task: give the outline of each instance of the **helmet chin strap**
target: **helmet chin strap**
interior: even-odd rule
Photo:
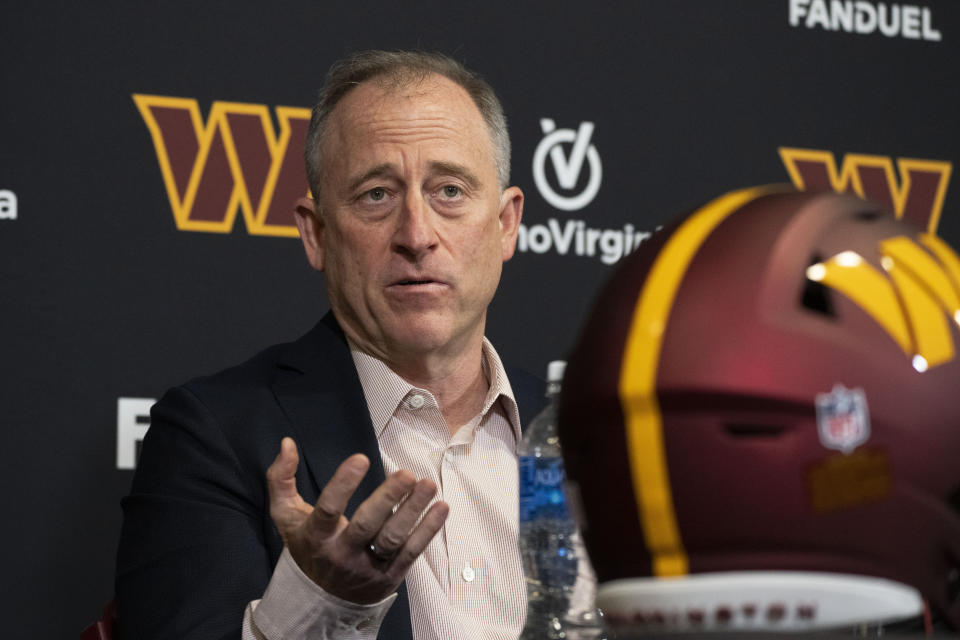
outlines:
[[[674,578],[637,578],[612,581],[600,586],[597,603],[613,628],[642,631],[729,632],[741,631],[782,632],[807,632],[842,629],[879,630],[890,623],[923,617],[925,627],[929,629],[929,608],[917,590],[904,584],[881,578],[833,573],[778,571],[703,573]]]

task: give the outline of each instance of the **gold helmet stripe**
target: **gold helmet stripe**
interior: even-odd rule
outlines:
[[[712,201],[694,213],[671,236],[655,260],[638,299],[627,337],[619,382],[619,396],[626,422],[626,438],[634,491],[646,546],[652,558],[652,574],[656,576],[676,576],[688,573],[688,560],[680,535],[675,512],[664,446],[662,419],[656,393],[656,380],[664,332],[679,286],[690,263],[707,237],[728,216],[746,204],[766,194],[788,190],[783,186],[773,185],[733,191]]]

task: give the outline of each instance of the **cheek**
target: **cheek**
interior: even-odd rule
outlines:
[[[485,244],[486,248],[485,251],[489,253],[489,259],[499,265],[503,263],[503,240],[498,219],[495,219],[484,231]]]
[[[494,219],[495,222],[477,226],[464,238],[467,248],[465,255],[469,256],[464,262],[464,266],[468,271],[472,280],[483,290],[495,288],[499,280],[502,267],[502,245],[499,233],[499,223]]]
[[[327,252],[332,262],[336,265],[337,275],[340,279],[354,282],[374,275],[378,257],[384,254],[383,250],[378,250],[378,246],[375,233],[368,229],[346,229],[339,233],[330,235]]]
[[[489,217],[484,221],[473,224],[461,231],[461,243],[469,247],[469,250],[479,257],[490,253],[495,246],[499,254],[500,240],[499,220],[495,217],[491,219]]]
[[[358,258],[357,248],[343,237],[331,235],[326,250],[326,268],[327,286],[331,293],[344,301],[352,301],[350,306],[355,306],[357,298],[361,295],[367,276],[363,263]]]

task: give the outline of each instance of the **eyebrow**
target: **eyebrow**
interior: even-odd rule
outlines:
[[[455,163],[440,161],[430,162],[430,168],[432,173],[449,174],[463,179],[471,189],[478,189],[480,185],[480,181],[476,175],[467,167],[463,165]]]
[[[456,163],[441,161],[433,161],[429,166],[431,173],[448,174],[463,179],[471,189],[478,189],[480,185],[480,179],[466,166]],[[396,174],[396,167],[390,163],[383,163],[370,169],[352,181],[348,185],[348,191],[353,192],[366,182],[372,178],[382,177]]]
[[[349,183],[348,188],[350,192],[354,191],[371,178],[380,177],[395,173],[395,169],[393,165],[389,163],[383,163],[372,168],[360,176]]]

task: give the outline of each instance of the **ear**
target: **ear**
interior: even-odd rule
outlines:
[[[297,200],[294,213],[299,234],[308,260],[312,267],[320,272],[324,270],[324,245],[323,241],[325,225],[313,199],[305,197]]]
[[[501,196],[499,219],[501,236],[502,256],[503,262],[508,260],[514,255],[519,227],[522,216],[524,197],[522,190],[518,187],[513,186],[506,189]]]

